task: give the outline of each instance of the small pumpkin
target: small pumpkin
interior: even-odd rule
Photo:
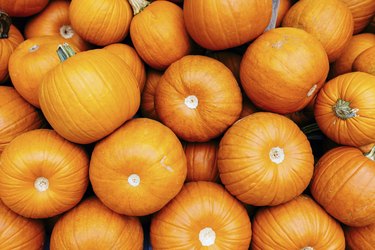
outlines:
[[[371,0],[340,0],[342,1],[348,6],[353,16],[354,20],[354,32],[352,33],[356,34],[360,33],[366,26],[368,24],[371,22],[371,18],[375,15],[375,1]]]
[[[256,213],[253,222],[253,235],[252,250],[269,249],[298,249],[302,250],[325,249],[345,250],[345,242],[344,233],[340,225],[332,218],[312,199],[305,195],[301,195],[286,203],[277,206],[260,208]]]
[[[143,92],[142,92],[140,108],[141,112],[144,117],[156,120],[159,120],[158,116],[155,109],[155,95],[156,89],[161,78],[163,74],[163,72],[151,69],[150,68],[147,72],[146,76],[146,80]]]
[[[365,250],[374,249],[375,243],[375,223],[364,227],[346,227],[344,232],[348,250]]]
[[[58,135],[55,131],[47,129],[38,129],[26,132],[18,136],[10,142],[1,155],[0,176],[0,198],[11,210],[25,217],[36,218],[46,218],[60,214],[72,208],[78,203],[85,193],[88,183],[88,171],[89,159],[83,148],[68,141]]]
[[[357,56],[353,63],[353,71],[358,71],[365,72],[370,74],[375,75],[375,45],[367,49]]]
[[[150,234],[152,249],[158,250],[161,249],[169,250],[176,249],[229,249],[248,250],[251,239],[251,223],[245,207],[237,200],[233,197],[221,186],[215,183],[199,181],[201,182],[190,182],[184,185],[180,193],[152,218],[150,230]]]
[[[11,16],[14,17],[25,17],[30,16],[36,14],[44,9],[47,5],[49,1],[50,0],[10,0],[12,1],[6,0],[0,0],[0,10],[1,10],[7,13]]]
[[[186,158],[181,143],[171,130],[159,122],[146,118],[136,118],[127,122],[113,133],[95,145],[92,155],[90,165],[90,179],[94,192],[105,205],[117,213],[133,216],[141,216],[153,213],[159,210],[173,198],[181,189],[186,177],[187,168]]]

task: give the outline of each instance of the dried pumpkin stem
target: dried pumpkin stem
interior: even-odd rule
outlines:
[[[10,19],[9,15],[2,11],[0,11],[0,39],[4,39],[8,38],[8,36],[11,24],[11,17]]]
[[[76,53],[70,45],[66,43],[59,45],[57,51],[58,56],[61,62],[63,62],[69,58],[70,57],[74,56]]]
[[[341,99],[338,99],[336,103],[333,107],[333,111],[334,111],[337,117],[344,120],[358,116],[357,115],[358,109],[350,107],[350,102],[345,101]]]
[[[365,156],[370,159],[374,161],[375,161],[375,145],[371,150],[370,152],[364,154],[364,156]]]
[[[139,13],[150,4],[150,2],[145,0],[128,0],[130,4],[131,5],[133,10],[133,14],[136,15]]]
[[[314,248],[309,246],[307,247],[305,247],[300,250],[314,250]]]

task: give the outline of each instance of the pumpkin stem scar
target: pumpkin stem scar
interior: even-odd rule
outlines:
[[[72,38],[74,35],[74,31],[70,25],[64,25],[60,27],[60,34],[63,38],[68,39]]]
[[[278,164],[282,163],[285,157],[285,155],[283,149],[279,147],[272,147],[269,153],[270,160],[275,163]]]
[[[184,101],[185,105],[190,109],[196,109],[198,107],[198,103],[199,103],[198,99],[195,95],[191,95],[187,97],[186,97]]]
[[[339,98],[333,107],[333,111],[335,112],[336,116],[343,120],[344,120],[358,116],[357,113],[359,110],[360,109],[350,107],[350,102],[345,101]]]
[[[370,152],[364,154],[364,156],[365,156],[370,159],[374,161],[375,161],[375,146],[373,147],[372,148]]]
[[[35,180],[34,185],[35,189],[40,192],[44,192],[44,191],[48,190],[49,186],[49,182],[47,178],[43,177],[39,177]]]
[[[300,250],[314,250],[314,248],[309,246],[305,247]]]
[[[63,62],[69,58],[70,57],[74,56],[76,54],[72,47],[67,43],[64,43],[59,45],[57,51],[58,56],[61,62]]]
[[[216,237],[216,233],[215,232],[212,228],[208,227],[207,227],[203,229],[199,232],[199,239],[203,247],[204,246],[210,246],[214,244],[215,244]]]
[[[128,182],[131,186],[135,187],[139,186],[141,180],[140,179],[139,175],[135,174],[131,174],[128,178]]]
[[[4,39],[8,38],[8,34],[10,29],[11,23],[11,17],[10,19],[9,15],[2,11],[0,11],[0,39]]]
[[[128,0],[133,10],[133,12],[134,16],[138,14],[146,8],[146,7],[151,3],[145,0]]]

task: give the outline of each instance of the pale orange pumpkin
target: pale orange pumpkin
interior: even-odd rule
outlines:
[[[375,223],[364,227],[346,227],[344,231],[348,250],[367,250],[374,249],[375,243]]]
[[[146,76],[146,80],[143,92],[142,92],[140,108],[141,112],[144,117],[149,118],[156,120],[159,120],[158,116],[155,109],[155,95],[156,89],[160,80],[162,76],[163,72],[154,70],[150,68],[147,72]]]
[[[50,0],[0,0],[0,10],[4,11],[13,17],[24,17],[33,15],[41,11],[45,8],[49,1]]]
[[[352,33],[356,34],[360,33],[366,26],[368,24],[371,22],[371,18],[375,15],[375,1],[371,0],[340,0],[342,1],[348,6],[353,16],[354,20],[354,32]]]
[[[185,184],[180,193],[169,203],[164,207],[152,218],[150,231],[151,245],[153,250],[192,249],[225,249],[248,250],[252,232],[250,219],[244,206],[227,192],[222,186],[211,182],[201,182],[192,182]]]
[[[370,74],[375,75],[375,45],[367,49],[357,56],[353,63],[353,71],[358,71],[365,72]]]
[[[141,216],[150,214],[159,210],[169,202],[181,189],[186,177],[187,168],[186,158],[181,143],[171,130],[159,122],[146,118],[137,118],[127,122],[113,133],[95,145],[92,155],[90,165],[90,180],[92,184],[94,192],[105,205],[117,213],[135,216]]]
[[[88,183],[88,171],[89,159],[83,148],[68,141],[58,135],[55,131],[46,129],[39,129],[26,132],[18,136],[10,142],[1,155],[0,176],[0,198],[11,210],[23,216],[33,218],[46,218],[60,214],[72,208],[79,202],[86,190]]]

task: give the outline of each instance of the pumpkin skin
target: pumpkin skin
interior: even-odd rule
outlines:
[[[375,223],[375,161],[366,157],[358,148],[345,146],[341,146],[333,149],[324,154],[319,160],[315,168],[314,176],[311,183],[311,192],[316,201],[330,214],[338,220],[343,223],[350,226],[360,227],[369,225]]]
[[[140,108],[141,112],[144,117],[156,120],[159,120],[158,116],[155,109],[155,95],[156,89],[161,78],[163,74],[163,72],[154,70],[153,69],[149,69],[146,76],[146,80],[143,92],[142,92]]]
[[[353,16],[354,20],[354,29],[353,34],[357,34],[361,32],[366,26],[366,25],[370,23],[372,16],[374,16],[375,12],[375,1],[371,0],[340,0],[342,1],[348,6]]]
[[[130,46],[125,44],[115,43],[116,44],[112,44],[105,47],[103,48],[113,53],[123,59],[130,68],[134,74],[137,79],[138,83],[138,87],[142,93],[146,80],[146,76],[145,67],[143,62],[140,58],[135,50],[135,49]]]
[[[192,48],[190,39],[185,28],[183,13],[182,9],[175,4],[168,1],[155,1],[143,9],[133,17],[130,28],[130,33],[131,39],[136,50],[140,57],[151,67],[158,70],[164,70],[171,64],[191,52]],[[143,2],[138,0],[130,0],[130,2]],[[133,7],[135,12],[137,10]]]
[[[375,44],[374,46],[367,49],[360,54],[359,55],[355,60],[353,63],[353,71],[358,71],[365,72],[370,74],[375,75]]]
[[[71,26],[69,16],[69,9],[70,1],[66,0],[55,0],[50,2],[44,10],[37,15],[28,20],[25,25],[24,32],[26,38],[28,39],[33,37],[44,36],[60,36],[67,40],[65,41],[73,44],[82,51],[89,49],[90,45],[85,41],[75,32]]]
[[[120,215],[112,211],[108,208],[95,197],[90,197],[81,202],[80,204],[71,210],[58,220],[52,232],[50,246],[51,250],[70,249],[80,249],[84,250],[95,249],[126,249],[143,250],[143,233],[142,226],[138,218]]]
[[[166,125],[173,130],[175,134],[185,141],[196,142],[205,142],[217,137],[222,134],[225,130],[237,120],[241,112],[242,106],[242,98],[240,89],[236,80],[232,73],[225,65],[214,59],[205,56],[195,55],[190,55],[184,57],[171,65],[162,76],[157,87],[155,97],[155,103],[156,111],[161,121]]]
[[[282,24],[282,26],[299,28],[304,30],[315,36],[322,44],[328,56],[330,62],[335,61],[345,49],[353,34],[353,17],[349,8],[340,0],[300,0],[290,8],[284,17]],[[330,21],[326,21],[328,17]]]
[[[360,146],[371,143],[375,141],[375,134],[371,132],[375,130],[375,116],[373,109],[375,102],[375,76],[361,72],[353,72],[341,75],[329,81],[321,90],[318,94],[315,105],[314,113],[316,122],[323,133],[332,140],[341,145]]]
[[[183,6],[184,18],[187,30],[189,34],[196,43],[205,48],[211,50],[222,50],[239,46],[253,40],[263,33],[271,18],[272,12],[272,0],[256,0],[252,1],[242,0],[231,1],[219,0],[208,0],[204,1],[190,0],[185,0]]]
[[[42,250],[44,245],[45,237],[45,230],[43,224],[39,221],[23,217],[17,214],[12,211],[0,200],[0,241],[0,248],[4,250],[24,249],[37,250]]]
[[[221,62],[227,67],[229,68],[235,77],[238,83],[240,82],[240,66],[242,58],[242,56],[238,54],[228,51],[214,51],[210,53],[207,55]]]
[[[280,0],[278,11],[278,13],[276,21],[276,27],[277,27],[281,26],[282,21],[284,17],[290,8],[293,4],[293,0]]]
[[[243,57],[240,68],[240,76],[242,86],[246,94],[255,105],[264,110],[282,114],[291,113],[303,109],[312,99],[324,83],[329,71],[329,64],[327,56],[320,42],[313,36],[302,30],[295,28],[284,27],[271,30],[263,34],[248,47]]]
[[[41,113],[34,107],[25,101],[18,93],[13,87],[5,86],[0,86],[0,156],[4,149],[14,138],[23,133],[31,130],[40,128],[43,124],[44,120]]]
[[[133,15],[128,1],[120,0],[104,0],[100,1],[90,0],[72,0],[69,7],[69,16],[73,29],[86,41],[99,46],[104,46],[122,41],[129,33],[130,23],[132,19]]]
[[[332,218],[312,199],[305,195],[301,195],[286,203],[273,207],[268,207],[262,208],[256,212],[253,223],[253,235],[252,250],[269,249],[299,249],[303,250],[318,249],[330,249],[345,250],[345,240],[343,231],[340,225]]]
[[[374,249],[375,241],[375,224],[373,224],[363,227],[349,227],[345,228],[345,231],[344,231],[348,250],[363,250]]]
[[[15,88],[24,99],[36,107],[40,108],[38,94],[40,85],[44,76],[52,69],[57,66],[60,62],[59,58],[56,53],[57,45],[64,43],[66,39],[56,36],[45,36],[41,37],[36,37],[25,40],[15,49],[9,59],[9,74]],[[75,47],[76,50],[79,50]]]
[[[169,203],[152,218],[150,230],[150,234],[152,249],[233,249],[244,250],[249,248],[251,237],[251,223],[246,210],[242,204],[233,197],[220,185],[210,182],[192,182],[185,184],[180,193]]]
[[[108,135],[134,115],[139,107],[140,101],[140,93],[137,81],[133,73],[124,60],[110,52],[102,49],[98,49],[81,52],[69,58],[55,67],[44,77],[39,90],[39,100],[41,108],[47,120],[56,131],[65,138],[73,142],[84,144],[92,143]]]
[[[150,214],[159,210],[174,197],[175,197],[182,187],[186,177],[187,168],[186,158],[181,143],[171,130],[159,122],[146,118],[137,118],[127,122],[113,133],[95,145],[92,155],[90,165],[90,179],[95,193],[104,204],[115,212],[132,216],[141,216]]]
[[[47,5],[49,1],[50,0],[11,0],[13,1],[5,0],[0,0],[0,9],[5,12],[10,16],[15,17],[25,17],[33,15],[43,10]]]
[[[256,112],[238,121],[227,130],[220,142],[218,153],[218,167],[221,181],[229,192],[243,202],[247,204],[258,206],[271,206],[280,204],[288,201],[301,194],[307,187],[313,175],[314,160],[311,147],[306,137],[295,123],[281,115],[265,112]]]
[[[33,218],[46,218],[60,214],[72,208],[79,202],[86,190],[88,183],[88,170],[89,160],[87,155],[82,148],[64,139],[53,130],[43,129],[38,129],[26,132],[18,136],[10,142],[1,155],[0,178],[0,197],[6,206],[15,212],[23,216]]]

